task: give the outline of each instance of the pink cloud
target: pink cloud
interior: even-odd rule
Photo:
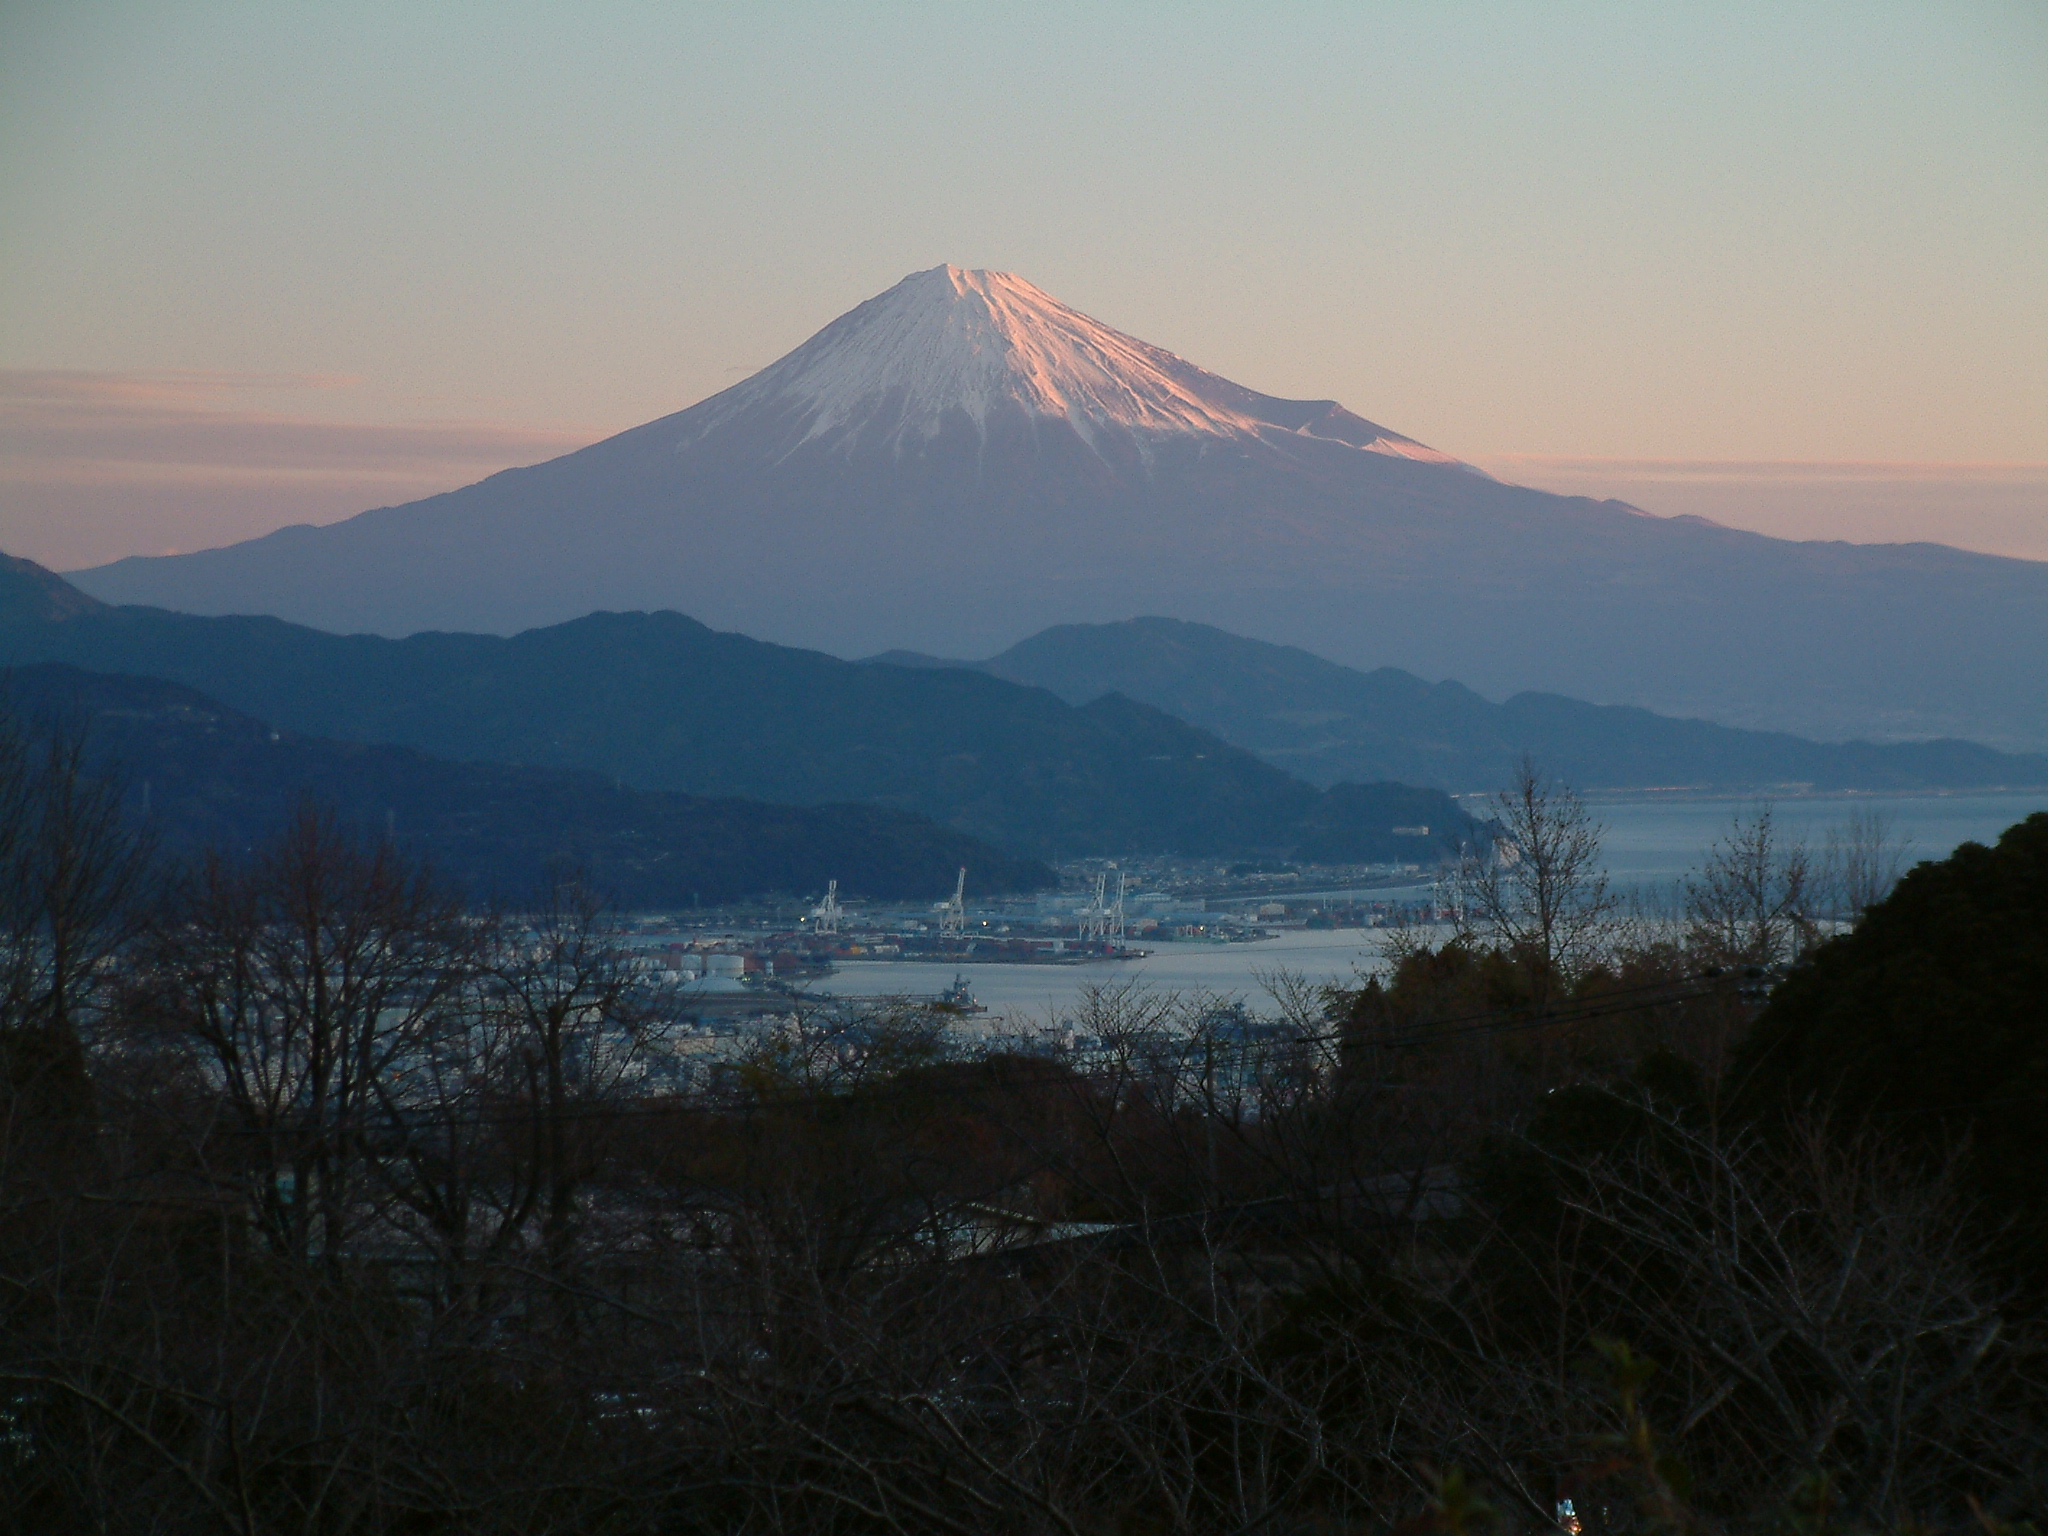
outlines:
[[[482,464],[496,468],[543,459],[589,442],[598,434],[587,430],[541,429],[474,422],[361,423],[254,410],[219,403],[253,391],[342,388],[350,379],[308,375],[138,374],[0,370],[0,479],[128,480],[134,467],[211,472],[245,480],[251,473],[415,474],[433,465],[464,473]]]
[[[69,570],[135,553],[208,547],[305,521],[328,522],[375,505],[388,505],[460,486],[502,469],[552,458],[604,435],[598,429],[532,427],[473,421],[362,422],[250,404],[303,397],[308,405],[336,404],[355,380],[341,375],[0,370],[0,548]]]

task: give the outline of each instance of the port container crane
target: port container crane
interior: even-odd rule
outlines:
[[[966,870],[964,866],[959,868],[955,891],[949,901],[939,904],[941,936],[960,936],[964,934],[964,885]]]

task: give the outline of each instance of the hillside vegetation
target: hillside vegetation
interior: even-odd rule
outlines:
[[[35,720],[83,724],[90,758],[122,775],[128,815],[150,826],[174,857],[210,848],[234,856],[272,837],[305,798],[331,808],[344,824],[394,843],[475,898],[520,896],[537,886],[552,868],[574,867],[609,898],[631,907],[687,906],[772,893],[815,893],[837,878],[849,895],[918,899],[950,891],[958,866],[969,866],[979,892],[1026,890],[1054,882],[1051,870],[907,812],[857,805],[787,806],[629,789],[588,771],[440,761],[409,748],[346,743],[282,731],[177,684],[44,663],[8,675],[0,702]]]
[[[706,1033],[691,994],[643,967],[586,889],[556,886],[526,906],[480,912],[391,845],[306,812],[248,852],[163,881],[107,818],[104,787],[0,738],[0,1530],[651,1536],[1338,1532],[1498,1536],[1571,1528],[1596,1536],[2030,1536],[2048,1499],[2048,1322],[2038,1274],[2010,1240],[2043,1231],[2038,1129],[2017,1107],[2038,1092],[2043,818],[1878,893],[1841,941],[1775,900],[1730,910],[1720,894],[1781,886],[1799,864],[1759,814],[1711,856],[1681,938],[1619,920],[1584,805],[1527,774],[1501,820],[1526,857],[1479,871],[1463,926],[1391,933],[1390,966],[1349,989],[1272,984],[1266,1004],[1107,986],[1080,1000],[1059,1028],[993,1036],[946,1004],[791,996],[757,1030]],[[1760,1059],[1794,1067],[1752,1115],[1738,1092]],[[1938,1119],[1849,1108],[1941,1096]]]
[[[874,667],[716,631],[678,613],[603,613],[510,637],[425,632],[402,640],[330,634],[264,617],[201,617],[96,604],[42,568],[14,560],[0,574],[0,663],[51,662],[172,679],[283,728],[347,740],[405,745],[448,759],[591,770],[632,788],[805,804],[853,801],[916,813],[1028,856],[1135,853],[1291,852],[1339,834],[1357,859],[1431,859],[1478,835],[1477,825],[1446,796],[1399,787],[1353,789],[1338,801],[1239,748],[1150,706],[1112,695],[1076,708],[1048,692],[972,672]],[[1428,826],[1425,836],[1395,834],[1394,827]]]

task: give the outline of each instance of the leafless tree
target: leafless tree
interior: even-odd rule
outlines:
[[[416,1257],[414,1291],[432,1300],[444,1324],[484,1329],[529,1286],[523,1275],[537,1268],[567,1276],[577,1267],[586,1188],[618,1137],[609,1111],[628,1110],[667,1024],[666,994],[632,960],[604,903],[572,877],[551,879],[532,906],[453,921],[448,913],[428,914],[441,943],[440,972],[429,987],[415,984],[407,994],[426,1005],[414,1019],[385,1015],[397,1033],[373,1091],[377,1113],[361,1160],[387,1240]]]
[[[1819,935],[1810,909],[1814,899],[1812,863],[1802,842],[1782,838],[1769,802],[1734,815],[1729,830],[1711,847],[1701,868],[1684,883],[1687,942],[1698,956],[1720,965],[1775,967],[1797,958]]]
[[[1845,1141],[1810,1123],[1780,1143],[1692,1124],[1650,1106],[1653,1133],[1619,1156],[1586,1161],[1566,1182],[1565,1207],[1597,1235],[1613,1262],[1585,1267],[1585,1279],[1613,1307],[1607,1333],[1624,1326],[1634,1345],[1668,1362],[1668,1434],[1696,1448],[1697,1470],[1756,1521],[1768,1519],[1790,1477],[1810,1469],[1835,1468],[1847,1506],[1881,1529],[1950,1498],[1959,1466],[1974,1461],[1985,1493],[2043,1473],[2048,1436],[2023,1405],[2032,1348],[2016,1341],[1983,1253],[1973,1243],[1951,1178],[1918,1170],[1867,1137]]]
[[[578,1194],[590,1171],[588,1136],[579,1136],[577,1121],[625,1100],[668,1028],[672,999],[636,967],[619,940],[615,917],[604,900],[572,872],[557,871],[531,910],[502,916],[485,968],[485,1026],[497,1034],[503,1069],[517,1075],[500,1090],[522,1112],[514,1136],[525,1143],[530,1185],[540,1214],[544,1251],[553,1265],[567,1267],[575,1247]]]
[[[1603,828],[1573,790],[1544,778],[1530,757],[1523,758],[1512,785],[1494,796],[1500,831],[1490,852],[1468,859],[1461,872],[1461,901],[1478,936],[1522,962],[1529,970],[1538,1008],[1599,959],[1618,900],[1609,886],[1602,861]]]
[[[75,1034],[107,976],[107,961],[132,934],[153,847],[148,837],[124,823],[119,783],[87,764],[88,730],[81,720],[50,719],[33,728],[0,706],[0,1029],[47,1030],[64,1037]]]
[[[431,1074],[436,1050],[462,1026],[456,1012],[473,959],[475,935],[456,898],[384,842],[366,845],[349,836],[328,812],[306,803],[272,845],[244,863],[213,855],[175,892],[145,960],[128,1016],[136,1028],[197,1060],[222,1097],[225,1143],[241,1171],[262,1229],[279,1254],[339,1266],[361,1219],[369,1143],[411,1115],[433,1109]]]
[[[1625,1072],[1634,1057],[1557,1040],[1669,990],[1592,968],[1571,927],[1605,893],[1571,885],[1570,811],[1549,820],[1558,884],[1512,908],[1524,948],[1424,955],[1474,1001],[1451,1021],[1388,989],[1367,1029],[1341,995],[1270,977],[1271,1003],[1104,988],[1071,1019],[1086,1048],[1019,1036],[993,1055],[956,1055],[933,1009],[803,1002],[711,1091],[678,1092],[656,1073],[664,1013],[599,902],[567,883],[524,912],[468,914],[417,870],[308,812],[263,856],[196,871],[161,929],[127,953],[129,1041],[168,1041],[160,1085],[120,1076],[141,1052],[98,1057],[97,1163],[75,1195],[0,1177],[0,1521],[29,1529],[328,1531],[925,1533],[1266,1532],[1377,1528],[1548,1529],[1560,1487],[1577,1488],[1596,1536],[1625,1529],[1632,1498],[1652,1524],[1701,1531],[1783,1528],[1787,1490],[1820,1468],[1860,1520],[1951,1519],[1968,1493],[2036,1499],[2047,1460],[2037,1324],[2003,1316],[1947,1185],[1863,1140],[1753,1137],[1712,1123],[1711,1096],[1555,1087]],[[1541,1013],[1486,1001],[1501,973],[1538,956],[1575,986]]]
[[[1903,871],[1909,844],[1896,836],[1891,816],[1880,810],[1853,809],[1844,825],[1829,827],[1819,878],[1830,916],[1852,924],[1860,920],[1864,912],[1888,895]]]

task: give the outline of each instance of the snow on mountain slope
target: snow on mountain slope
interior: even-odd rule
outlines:
[[[793,421],[792,447],[821,442],[847,447],[901,449],[907,440],[935,438],[954,415],[964,415],[985,436],[991,414],[1007,408],[1064,421],[1091,444],[1102,432],[1251,439],[1288,432],[1345,442],[1362,450],[1425,462],[1457,464],[1452,457],[1345,412],[1333,402],[1285,401],[1257,394],[1072,309],[1019,276],[945,265],[912,275],[838,319],[784,358],[689,413],[678,446],[686,448],[755,410],[781,411]]]
[[[776,363],[718,395],[574,453],[421,501],[192,555],[127,560],[73,577],[94,598],[207,613],[270,613],[334,631],[523,630],[604,609],[676,609],[714,627],[851,656],[897,649],[988,655],[1054,623],[1101,623],[1148,613],[1201,622],[1366,669],[1390,665],[1500,696],[1529,689],[1813,736],[1962,736],[2029,750],[2048,749],[2048,566],[1939,548],[1793,542],[1505,484],[1327,401],[1284,400],[1245,388],[1083,315],[1015,276],[942,267],[915,274],[850,311]]]

